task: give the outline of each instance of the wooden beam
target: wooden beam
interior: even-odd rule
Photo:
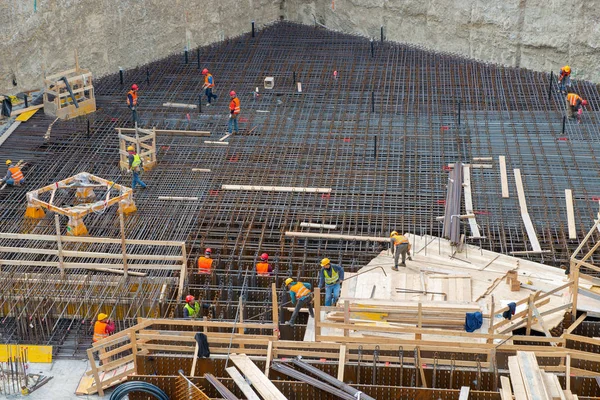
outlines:
[[[509,378],[504,376],[500,376],[501,384],[501,390],[500,392],[501,396],[501,400],[513,400],[512,392]]]
[[[203,137],[212,135],[210,131],[196,131],[178,130],[174,130],[156,129],[155,132],[157,134],[177,136],[194,136]],[[118,128],[124,132],[135,132],[135,128]],[[139,129],[143,132],[147,133],[151,131]]]
[[[166,102],[168,103],[163,103],[163,107],[186,108],[189,109],[197,109],[198,107],[197,105],[193,104],[176,103]]]
[[[231,377],[247,399],[250,400],[261,400],[239,372],[235,367],[229,367],[225,369]]]
[[[509,190],[507,177],[507,173],[505,156],[499,156],[499,160],[501,179],[502,197],[505,198],[509,198]]]
[[[270,365],[271,365],[273,348],[273,342],[269,341],[267,349],[266,358],[265,369],[264,373],[267,378],[269,377]]]
[[[520,169],[514,169],[514,172],[517,189],[518,197],[521,211],[521,215],[526,229],[529,240],[534,251],[542,251],[539,243],[535,229],[533,225],[530,217],[527,210],[527,206],[524,191],[524,189],[521,177]]]
[[[568,227],[569,239],[576,239],[577,235],[575,223],[574,210],[572,191],[571,189],[565,189],[565,196],[567,213]]]
[[[301,222],[300,225],[300,227],[316,228],[327,229],[336,229],[337,227],[336,225],[328,224],[311,223],[305,222]]]
[[[242,371],[265,400],[287,400],[286,398],[264,374],[260,370],[245,354],[231,354],[230,358],[237,367]]]
[[[308,238],[334,239],[342,240],[359,241],[365,241],[384,242],[389,243],[390,239],[389,238],[364,236],[351,235],[333,234],[315,233],[305,232],[296,232],[286,231],[284,235],[289,237]]]
[[[295,187],[273,186],[265,186],[243,185],[224,185],[220,188],[223,190],[257,191],[278,192],[289,192],[312,193],[331,193],[332,189],[330,188],[306,187]]]
[[[273,324],[275,327],[273,331],[274,340],[279,340],[279,309],[277,293],[277,287],[274,281],[271,286],[272,300],[272,316]]]
[[[515,400],[529,400],[525,389],[523,378],[521,374],[521,370],[517,360],[517,356],[509,356],[508,359],[508,363],[510,378],[512,384],[515,397]]]
[[[471,189],[471,180],[470,167],[465,165],[463,168],[463,188],[465,199],[465,209],[467,214],[472,214],[474,218],[469,218],[468,221],[470,227],[471,233],[473,237],[480,237],[481,235],[474,215],[473,206],[472,194]]]
[[[44,107],[43,103],[38,105],[32,106],[25,108],[24,108],[17,110],[11,112],[11,117],[17,116],[23,113],[31,111],[40,109]]]
[[[5,142],[16,129],[20,126],[21,122],[22,121],[15,121],[9,128],[9,129],[3,133],[1,137],[0,135],[0,146]]]
[[[342,382],[344,381],[345,366],[346,360],[346,345],[342,344],[340,347],[339,355],[338,360],[338,372],[337,379]]]
[[[314,290],[314,310],[315,318],[314,316],[315,332],[315,340],[316,342],[320,341],[321,331],[321,315],[320,288],[316,287]]]

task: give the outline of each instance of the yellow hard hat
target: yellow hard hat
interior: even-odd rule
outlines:
[[[109,317],[107,316],[109,315],[102,313],[100,313],[98,316],[98,321],[101,321]]]
[[[6,165],[8,165],[12,164],[12,161],[10,160],[6,160]]]
[[[398,232],[397,231],[393,231],[390,233],[390,237],[392,237],[398,235]]]
[[[293,279],[292,278],[288,278],[285,280],[285,284],[286,286],[293,282]]]
[[[564,68],[565,72],[567,72],[567,73],[571,71],[571,70],[570,66],[566,65]]]
[[[326,258],[324,258],[323,260],[322,258],[320,265],[323,267],[329,264],[330,264],[330,259]]]
[[[127,151],[135,151],[135,148],[132,146],[128,146],[127,149]]]

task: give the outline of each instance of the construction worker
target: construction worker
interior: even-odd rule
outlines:
[[[339,265],[332,264],[328,258],[322,259],[320,264],[322,268],[319,273],[319,288],[326,290],[325,302],[325,306],[329,306],[336,305],[340,294],[341,283],[343,282],[344,276],[344,269]]]
[[[230,112],[228,128],[229,134],[238,133],[238,122],[237,118],[240,112],[240,101],[237,97],[235,91],[231,91],[230,94],[231,100],[229,106]],[[233,132],[231,131],[233,127]]]
[[[131,89],[127,94],[127,104],[131,111],[132,109],[132,114],[133,124],[138,123],[137,112],[137,107],[139,103],[138,100],[137,96],[137,92],[139,88],[137,84],[132,84]]]
[[[137,153],[133,146],[128,146],[127,150],[129,154],[128,156],[129,164],[129,171],[133,173],[132,185],[132,189],[135,189],[138,183],[144,189],[148,186],[140,179],[139,174],[143,168],[142,159]]]
[[[586,106],[588,104],[587,100],[582,99],[580,96],[574,93],[569,93],[566,97],[566,102],[567,114],[568,118],[577,118],[579,124],[581,121],[581,116],[583,113],[583,106]]]
[[[265,276],[270,276],[270,275],[272,271],[272,267],[268,262],[268,257],[269,257],[267,253],[262,253],[260,257],[260,261],[256,265],[256,271],[258,275]]]
[[[201,308],[208,309],[212,307],[208,304],[201,303],[196,301],[194,295],[187,295],[185,299],[186,303],[183,309],[183,316],[185,319],[194,318],[200,318],[202,315]],[[213,315],[217,314],[216,313],[215,308],[212,306]]]
[[[115,326],[113,321],[109,319],[107,314],[101,313],[98,316],[94,326],[94,332],[92,340],[93,344],[94,343],[106,338],[115,331]]]
[[[560,86],[560,91],[564,93],[566,93],[569,88],[570,88],[571,84],[570,76],[571,72],[571,70],[570,66],[566,65],[566,66],[562,67],[558,78],[558,82]]]
[[[204,256],[199,257],[198,261],[197,262],[198,269],[198,273],[203,274],[210,274],[212,266],[213,260],[211,257],[212,251],[210,248],[206,248],[204,255]]]
[[[398,266],[399,256],[402,255],[402,261],[401,266],[406,267],[405,261],[408,253],[408,257],[412,262],[409,252],[409,241],[404,235],[400,235],[397,231],[392,231],[390,235],[391,249],[392,255],[394,255],[394,267],[392,268],[394,271],[398,271]]]
[[[210,106],[211,105],[211,101],[214,97],[215,101],[218,97],[212,93],[215,86],[214,81],[213,75],[209,73],[208,69],[204,68],[202,72],[202,75],[204,75],[204,84],[202,88],[203,89],[205,90],[205,94],[207,97],[208,104],[207,102],[206,106]]]
[[[314,318],[314,313],[313,308],[311,302],[311,297],[312,293],[311,291],[312,285],[309,283],[296,282],[291,278],[286,278],[285,284],[289,292],[292,304],[295,304],[295,308],[291,317],[287,324],[291,326],[295,326],[295,320],[299,312],[299,310],[305,306],[307,306],[309,311],[310,316]]]
[[[5,183],[11,186],[18,186],[24,183],[25,179],[21,169],[18,164],[14,165],[11,160],[6,160],[7,169],[7,173],[5,177],[0,181],[0,183]]]

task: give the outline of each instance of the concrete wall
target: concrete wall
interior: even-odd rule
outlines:
[[[0,0],[0,93],[9,94],[42,87],[42,64],[49,75],[74,66],[73,50],[78,49],[81,67],[90,69],[97,76],[118,71],[120,66],[126,69],[152,61],[183,50],[187,44],[192,48],[241,34],[250,30],[252,20],[256,21],[257,26],[279,19],[281,0],[32,0]],[[13,78],[18,85],[13,86]]]
[[[386,38],[390,40],[421,45],[434,50],[457,53],[469,57],[506,65],[523,67],[541,71],[559,70],[562,65],[570,64],[575,72],[574,78],[600,81],[600,0],[369,0],[285,0],[285,19],[308,24],[320,23],[332,29],[380,39],[380,25],[384,26]]]

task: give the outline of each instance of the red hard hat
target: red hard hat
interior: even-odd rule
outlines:
[[[212,253],[212,252],[211,248],[206,248],[205,253]]]
[[[587,100],[582,100],[582,105],[587,106],[585,105],[589,105],[588,104]]]
[[[202,75],[204,75],[208,74],[209,70],[208,72],[208,69],[204,68],[202,71]]]
[[[139,88],[137,84],[133,84],[131,87],[132,90],[138,90]]]
[[[262,253],[264,254],[261,254],[260,258],[262,259],[260,260],[267,261],[269,256],[268,255],[267,253]]]
[[[194,296],[190,295],[187,295],[185,299],[186,303],[188,303],[194,300],[195,299]]]
[[[231,91],[230,94],[230,96],[236,96],[236,92],[235,91]]]

